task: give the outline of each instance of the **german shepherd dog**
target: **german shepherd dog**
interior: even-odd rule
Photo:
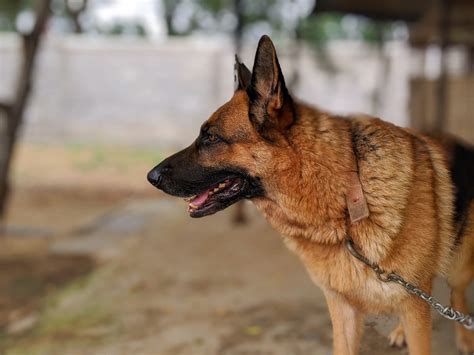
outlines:
[[[366,314],[394,314],[400,316],[401,323],[390,335],[390,343],[400,346],[407,343],[410,354],[430,354],[432,320],[429,306],[397,284],[381,282],[373,271],[350,254],[344,243],[349,235],[361,253],[385,270],[395,272],[427,292],[431,292],[434,278],[438,275],[446,277],[452,289],[452,307],[468,313],[465,292],[474,275],[474,150],[456,143],[442,144],[437,140],[369,116],[342,117],[328,113],[293,99],[287,90],[274,46],[268,35],[259,40],[252,72],[236,58],[237,87],[232,98],[215,112],[202,126],[198,137],[189,147],[167,158],[149,172],[148,179],[154,186],[169,194],[190,199],[188,210],[191,217],[203,217],[221,210],[243,199],[250,199],[275,229],[282,233],[285,244],[301,258],[312,280],[324,291],[333,327],[334,354],[357,354],[363,330],[363,319]],[[354,196],[353,189],[356,197],[365,199],[368,214],[358,221],[349,221],[350,209],[348,197]],[[461,352],[474,352],[474,334],[457,325],[457,346]]]

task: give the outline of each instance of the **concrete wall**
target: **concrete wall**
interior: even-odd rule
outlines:
[[[167,147],[183,146],[196,136],[200,125],[215,109],[233,94],[233,51],[230,44],[212,40],[175,39],[157,43],[138,39],[62,36],[50,36],[46,38],[40,54],[33,93],[27,112],[27,123],[23,132],[25,139],[50,141],[126,143]],[[331,73],[325,71],[312,50],[305,47],[296,59],[290,47],[277,44],[284,73],[289,81],[295,68],[299,69],[300,79],[295,91],[297,96],[318,106],[342,113],[353,112],[374,113],[400,125],[406,125],[407,119],[409,60],[409,49],[402,43],[392,43],[386,46],[387,60],[383,68],[379,51],[361,44],[348,42],[331,44],[329,52],[337,72]],[[19,39],[13,35],[0,34],[0,98],[7,98],[12,92],[18,62]],[[251,68],[256,43],[251,43],[244,52],[243,59]],[[378,108],[374,108],[373,96],[376,85],[383,87]]]
[[[451,134],[456,136],[471,144],[474,144],[474,102],[473,98],[474,88],[474,74],[459,76],[449,76],[447,80],[446,115],[446,121],[444,125],[444,130]],[[413,78],[411,82],[410,113],[411,111],[412,126],[417,129],[430,132],[435,130],[436,126],[438,103],[437,95],[438,85],[437,81],[421,78]]]

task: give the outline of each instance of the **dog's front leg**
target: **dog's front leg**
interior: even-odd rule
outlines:
[[[363,325],[364,315],[347,302],[342,296],[334,292],[325,290],[325,295],[329,310],[333,328],[333,351],[334,355],[354,355],[358,354],[361,339],[363,332]]]
[[[427,355],[431,354],[431,338],[432,324],[430,308],[424,301],[413,297],[410,297],[404,304],[402,310],[401,319],[410,355]]]

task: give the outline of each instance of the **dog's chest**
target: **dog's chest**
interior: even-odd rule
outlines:
[[[396,308],[407,295],[402,288],[395,284],[384,283],[377,278],[374,272],[363,265],[345,250],[343,245],[335,246],[328,246],[315,244],[302,239],[287,237],[283,237],[287,247],[298,255],[306,268],[312,281],[324,290],[326,289],[341,294],[352,304],[361,310],[368,313],[391,313],[396,312]]]
[[[319,243],[313,241],[335,241],[345,234],[344,223],[340,226],[327,224],[315,227],[308,227],[294,222],[278,205],[264,201],[256,204],[271,225],[283,235],[286,246],[300,257],[314,283],[323,289],[332,290],[342,295],[350,302],[365,312],[372,313],[392,313],[401,300],[406,297],[406,293],[397,285],[386,284],[379,280],[374,273],[351,255],[345,248],[343,243]]]

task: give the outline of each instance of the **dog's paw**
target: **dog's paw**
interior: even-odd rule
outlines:
[[[403,328],[401,324],[399,324],[390,334],[388,338],[390,346],[394,347],[398,347],[400,348],[405,346],[406,345],[405,334]]]
[[[462,330],[457,332],[456,337],[456,341],[457,347],[459,351],[462,355],[473,355],[474,353],[474,332],[466,331]]]

